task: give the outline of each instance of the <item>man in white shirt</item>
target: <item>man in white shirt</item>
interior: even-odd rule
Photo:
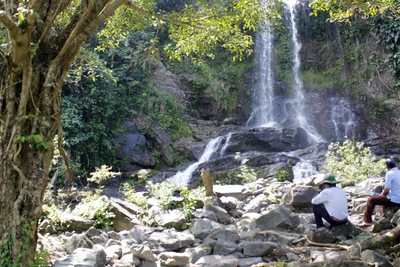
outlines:
[[[372,225],[372,216],[376,205],[383,205],[382,214],[386,207],[400,205],[400,170],[396,166],[396,161],[392,158],[386,159],[386,167],[388,171],[385,176],[385,185],[382,194],[369,197],[367,200],[366,208],[364,214],[364,223],[357,225],[363,227],[368,227]]]
[[[343,189],[336,187],[336,185],[338,182],[333,174],[327,174],[320,183],[322,190],[318,195],[311,200],[311,202],[313,205],[313,210],[317,228],[325,227],[324,226],[322,218],[326,220],[330,225],[330,229],[336,226],[345,224],[348,220],[348,205],[347,198],[346,194]]]

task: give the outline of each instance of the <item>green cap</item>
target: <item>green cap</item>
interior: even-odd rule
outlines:
[[[333,174],[326,174],[321,182],[318,183],[321,184],[325,184],[323,183],[331,184],[335,184],[339,183],[339,180],[338,182]]]

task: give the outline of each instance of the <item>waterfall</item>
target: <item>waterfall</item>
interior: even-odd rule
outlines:
[[[306,130],[309,135],[314,142],[322,141],[322,137],[318,133],[316,130],[307,120],[304,113],[304,102],[303,85],[299,75],[300,67],[300,53],[301,45],[298,39],[298,35],[297,26],[295,22],[295,8],[298,2],[297,0],[284,0],[284,2],[287,6],[289,13],[288,20],[290,24],[292,47],[292,52],[293,62],[292,70],[294,82],[293,87],[295,94],[293,98],[289,103],[292,105],[292,109],[295,113],[295,122],[301,127]]]
[[[284,0],[287,7],[288,14],[287,18],[290,30],[292,47],[292,54],[293,94],[289,99],[278,100],[274,93],[273,47],[273,38],[271,26],[267,21],[261,27],[261,32],[256,38],[255,54],[258,66],[254,91],[253,96],[253,110],[246,124],[249,127],[260,127],[267,126],[271,127],[296,126],[303,127],[310,137],[311,141],[316,142],[322,141],[322,138],[316,130],[308,121],[304,112],[304,106],[305,98],[303,92],[303,85],[300,76],[300,53],[301,45],[298,39],[298,33],[295,21],[295,8],[297,4],[297,0]]]
[[[168,180],[169,183],[175,183],[179,185],[186,186],[187,186],[189,182],[193,172],[196,170],[199,165],[210,160],[213,155],[218,149],[220,146],[221,141],[223,137],[224,136],[219,136],[209,141],[203,153],[198,162],[193,163],[182,172],[179,172],[170,178]]]
[[[293,65],[292,70],[294,83],[293,88],[294,95],[288,99],[279,99],[274,93],[274,88],[275,80],[273,66],[273,37],[271,25],[267,22],[261,25],[261,32],[256,38],[255,54],[258,66],[254,90],[252,98],[253,110],[246,124],[249,127],[271,127],[294,126],[302,127],[308,134],[313,142],[318,142],[323,140],[313,126],[308,122],[304,113],[304,104],[305,98],[303,92],[303,85],[300,76],[300,53],[301,45],[298,39],[297,28],[295,22],[295,12],[296,0],[285,0],[289,13],[288,18],[291,36]],[[210,160],[211,156],[218,157],[223,157],[229,144],[232,133],[230,133],[225,137],[218,137],[211,140],[208,144],[203,154],[198,162],[192,164],[182,172],[179,172],[168,180],[185,186],[189,183],[193,172],[197,169],[199,165]],[[297,166],[294,171],[300,177],[313,173],[312,166],[305,164]],[[220,149],[219,153],[216,152]],[[291,122],[287,124],[283,123]]]
[[[256,38],[255,54],[256,54],[258,70],[257,69],[258,79],[253,96],[253,110],[247,122],[247,126],[259,127],[264,126],[279,126],[275,121],[273,109],[274,91],[273,85],[274,81],[272,66],[273,62],[272,59],[273,39],[269,22],[265,22],[261,27],[261,33]]]
[[[354,113],[350,110],[350,103],[344,99],[334,99],[331,111],[331,117],[333,124],[335,128],[335,134],[336,140],[344,140],[346,137],[350,139],[353,134],[355,122],[355,117]]]

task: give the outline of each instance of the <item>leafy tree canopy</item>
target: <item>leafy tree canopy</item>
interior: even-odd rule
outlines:
[[[215,57],[211,50],[219,44],[233,53],[233,59],[241,59],[252,52],[251,48],[253,43],[250,33],[257,30],[257,26],[259,22],[278,16],[273,7],[277,6],[278,0],[262,1],[266,4],[261,5],[259,0],[197,1],[194,5],[186,4],[180,11],[174,11],[169,5],[150,0],[127,1],[123,0],[108,1],[107,8],[112,12],[115,8],[114,15],[107,14],[108,10],[104,9],[100,16],[109,16],[103,25],[101,31],[97,33],[100,43],[97,49],[103,51],[111,47],[117,47],[126,40],[127,35],[137,30],[143,30],[147,27],[154,27],[158,33],[162,31],[168,31],[170,39],[174,42],[166,48],[171,59],[179,59],[183,56],[194,56],[198,59],[204,57]],[[0,7],[0,22],[5,25],[28,25],[28,20],[34,20],[40,17],[37,4],[43,1],[9,1],[13,3],[9,6],[16,6],[15,13],[10,13],[6,3]],[[91,1],[70,0],[60,2],[58,12],[54,17],[53,32],[55,36],[74,24],[76,20],[80,18],[81,14],[78,10],[84,10],[84,5],[97,5]],[[9,48],[10,43],[6,38],[5,30],[10,27],[0,27],[0,39],[2,43],[1,49]],[[38,46],[37,40],[32,40],[31,45],[33,50]]]
[[[330,17],[329,19],[332,23],[332,21],[349,21],[350,18],[357,15],[364,17],[371,17],[375,16],[379,14],[383,14],[390,10],[396,10],[397,15],[399,15],[400,7],[398,1],[394,0],[374,0],[370,1],[358,0],[353,1],[343,0],[311,0],[310,5],[313,9],[313,15],[317,15],[318,12],[328,12]]]

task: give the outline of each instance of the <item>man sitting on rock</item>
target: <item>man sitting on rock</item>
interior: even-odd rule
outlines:
[[[313,211],[316,223],[317,229],[325,226],[324,225],[322,218],[326,220],[330,225],[329,229],[333,228],[333,227],[345,224],[348,220],[348,205],[347,198],[346,194],[343,189],[336,187],[336,184],[340,182],[338,182],[333,174],[327,174],[319,184],[322,191],[315,197],[310,201],[313,205]]]
[[[382,216],[386,207],[391,206],[400,206],[400,171],[396,166],[396,161],[392,158],[386,159],[386,167],[388,171],[385,176],[385,185],[382,194],[369,197],[367,200],[366,208],[364,214],[364,223],[357,225],[360,227],[368,227],[372,225],[372,216],[374,209],[376,205],[383,205]]]

